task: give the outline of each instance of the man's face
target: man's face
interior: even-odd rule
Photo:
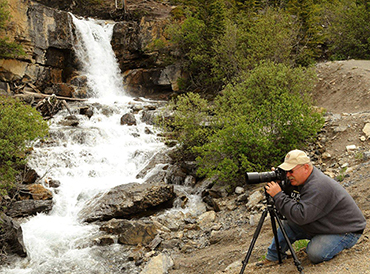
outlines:
[[[308,164],[302,164],[304,165],[299,165],[295,166],[292,170],[287,171],[287,176],[293,186],[296,186],[303,185],[309,176],[310,174],[310,169]]]

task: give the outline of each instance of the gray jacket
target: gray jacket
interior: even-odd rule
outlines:
[[[366,224],[365,218],[353,199],[345,189],[337,182],[324,174],[314,166],[312,172],[300,190],[300,196],[299,201],[291,198],[283,192],[279,192],[274,198],[276,207],[288,220],[293,222],[302,227],[308,233],[312,235],[323,234],[340,234],[353,232],[357,233],[365,228]]]

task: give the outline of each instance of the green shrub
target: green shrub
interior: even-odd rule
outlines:
[[[19,167],[26,161],[26,150],[31,141],[45,136],[48,131],[48,126],[39,113],[35,109],[16,100],[10,97],[0,96],[0,179],[0,195],[5,195],[7,191],[12,187]]]
[[[224,181],[231,182],[240,176],[246,171],[265,171],[280,163],[286,152],[292,149],[302,147],[310,141],[323,126],[323,118],[312,109],[311,100],[308,94],[313,88],[315,76],[314,71],[301,68],[292,68],[282,64],[276,65],[270,62],[265,62],[260,65],[248,75],[241,82],[234,85],[229,85],[223,92],[223,96],[216,98],[215,109],[219,130],[209,138],[209,142],[201,147],[197,148],[200,155],[197,160],[200,166],[199,170],[200,174],[209,176],[217,175]]]
[[[192,92],[178,96],[177,98],[170,101],[165,112],[173,113],[170,119],[165,121],[162,125],[165,129],[173,132],[175,139],[179,141],[180,146],[180,152],[179,154],[181,158],[190,159],[194,158],[193,148],[205,144],[212,129],[208,125],[210,107],[209,106],[207,100],[201,98],[199,94],[191,93]]]
[[[246,171],[265,171],[280,163],[287,151],[304,146],[310,141],[323,126],[323,120],[321,115],[313,110],[308,94],[312,89],[315,82],[315,75],[313,70],[300,68],[292,68],[282,64],[275,65],[271,62],[265,62],[256,67],[250,74],[244,76],[241,81],[233,85],[229,84],[215,100],[211,109],[205,100],[194,94],[181,96],[175,105],[176,115],[174,120],[170,122],[175,130],[182,146],[197,156],[198,170],[198,175],[210,177],[217,175],[220,181],[231,183],[241,178]]]
[[[225,25],[225,21],[227,17],[227,10],[223,0],[216,0],[202,1],[196,0],[186,4],[189,6],[185,10],[186,19],[180,21],[176,20],[167,28],[166,32],[174,51],[178,57],[185,73],[189,75],[186,80],[185,84],[186,90],[218,91],[223,84],[212,76],[212,60],[215,54],[212,47],[216,38],[224,33]]]

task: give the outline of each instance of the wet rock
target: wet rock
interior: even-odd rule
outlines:
[[[0,214],[0,242],[5,251],[8,255],[12,254],[16,254],[23,257],[27,256],[26,249],[23,240],[23,235],[21,226],[13,219],[9,217],[4,214]]]
[[[81,107],[79,111],[80,114],[83,115],[88,116],[86,117],[90,118],[92,117],[94,113],[92,109],[88,106],[83,106],[85,107]]]
[[[121,117],[120,123],[121,125],[125,125],[132,126],[138,124],[136,123],[136,119],[134,115],[135,114],[129,113],[125,114]]]
[[[45,213],[49,212],[52,208],[53,203],[52,200],[26,200],[22,201],[16,201],[9,205],[6,214],[11,217],[25,217],[36,214],[37,213],[43,212]]]
[[[32,184],[36,182],[36,181],[39,177],[36,171],[33,169],[28,168],[23,177],[22,183],[27,184]]]
[[[53,188],[57,188],[61,185],[60,181],[49,178],[48,178],[46,179],[45,180],[45,184],[50,187]]]
[[[144,178],[150,170],[161,164],[164,165],[168,164],[172,162],[172,158],[166,153],[162,152],[158,152],[150,159],[148,164],[137,174],[136,178]],[[167,168],[164,166],[163,166],[163,168]]]
[[[184,185],[187,175],[181,167],[177,165],[170,165],[168,169],[167,182],[170,184],[180,185]]]
[[[217,212],[221,211],[220,210],[220,208],[216,201],[209,195],[207,195],[203,197],[203,202],[208,205],[211,209]]]
[[[61,121],[60,120],[60,124],[64,126],[68,126],[75,127],[79,125],[79,121],[77,117],[74,115],[70,115],[66,117]]]
[[[116,186],[106,193],[97,195],[86,204],[85,208],[80,211],[79,215],[83,221],[91,222],[99,220],[109,220],[115,218],[130,218],[134,216],[149,215],[154,212],[172,205],[172,203],[176,195],[174,191],[174,187],[163,183],[150,184],[146,183],[141,184],[135,183]]]
[[[109,245],[114,244],[115,240],[114,237],[105,235],[105,236],[100,237],[94,240],[94,244],[100,246],[105,246]]]

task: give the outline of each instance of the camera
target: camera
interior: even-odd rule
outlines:
[[[278,181],[285,181],[286,179],[286,173],[287,172],[282,169],[279,168],[275,170],[268,172],[262,172],[260,173],[256,172],[252,172],[246,173],[246,180],[247,184],[256,184],[265,182]]]
[[[289,182],[286,175],[286,171],[282,169],[279,168],[275,170],[268,172],[260,172],[262,173],[254,172],[247,172],[246,175],[246,183],[249,184],[256,184],[273,181],[278,182],[283,191],[284,191]]]

